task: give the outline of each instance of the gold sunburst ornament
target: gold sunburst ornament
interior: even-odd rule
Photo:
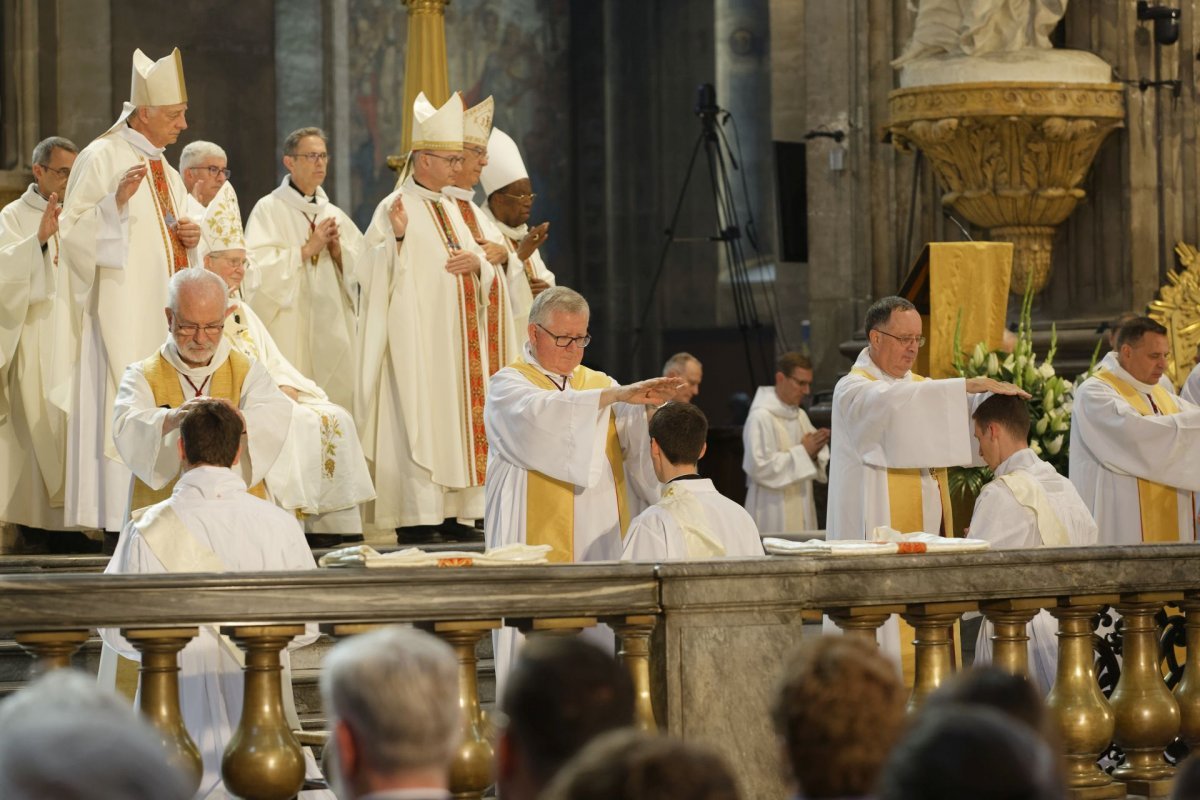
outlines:
[[[1183,270],[1172,270],[1167,273],[1167,283],[1160,287],[1157,298],[1149,304],[1149,316],[1166,327],[1170,349],[1166,374],[1178,390],[1182,388],[1193,367],[1200,344],[1200,253],[1195,246],[1180,241],[1174,248]]]

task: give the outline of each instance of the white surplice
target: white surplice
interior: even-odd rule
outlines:
[[[363,280],[363,311],[360,323],[360,369],[355,416],[377,490],[377,500],[365,507],[364,520],[380,528],[439,524],[449,517],[469,521],[483,516],[483,486],[487,462],[487,440],[483,424],[486,381],[489,374],[487,339],[487,301],[496,273],[467,228],[455,203],[444,195],[421,187],[412,176],[378,205],[366,236],[371,268]],[[444,267],[453,250],[451,242],[481,259],[479,276],[452,276]],[[401,195],[409,219],[402,247],[398,248],[388,216],[389,207]]]
[[[802,442],[804,436],[816,431],[803,408],[782,403],[772,386],[759,387],[743,429],[744,456],[742,465],[747,479],[747,494],[745,506],[761,531],[769,533],[815,530],[819,528],[813,494],[813,481],[826,483],[830,452],[827,444],[814,457],[810,457]]]
[[[297,520],[291,514],[247,493],[245,483],[233,470],[205,465],[187,471],[178,481],[170,498],[159,505],[168,506],[200,547],[209,549],[229,572],[304,571],[317,568]],[[204,772],[196,798],[212,800],[229,797],[221,780],[221,759],[241,716],[244,693],[243,667],[215,625],[205,625],[180,654],[179,695],[184,724],[200,751]],[[144,537],[136,522],[129,522],[122,531],[115,551],[104,573],[108,574],[148,574],[170,572]],[[141,655],[114,629],[99,629],[105,644],[125,657],[138,660]],[[319,635],[315,625],[309,625],[306,634],[291,641],[289,650],[313,643]],[[333,798],[331,793],[301,793],[301,798]],[[315,765],[309,756],[309,776],[313,778]]]
[[[1115,389],[1095,376],[1084,381],[1076,390],[1072,413],[1069,464],[1069,476],[1099,527],[1099,544],[1130,544],[1143,542],[1138,477],[1176,488],[1178,529],[1180,541],[1195,541],[1195,513],[1193,492],[1200,490],[1200,408],[1180,397],[1174,399],[1181,409],[1178,414],[1142,416]],[[1154,388],[1138,381],[1117,364],[1110,371],[1145,396]]]
[[[970,538],[989,541],[993,549],[1096,544],[1098,534],[1097,525],[1071,482],[1038,457],[1031,449],[1025,448],[1013,454],[995,469],[996,479],[985,485],[976,500],[969,532]],[[1041,610],[1027,626],[1030,676],[1045,695],[1054,683],[1058,656],[1057,621],[1045,610]],[[1031,480],[1029,485],[1046,500],[1047,510],[1065,533],[1066,542],[1046,541],[1037,512],[1019,499],[1009,485],[1003,479],[1006,475]],[[975,654],[975,664],[991,664],[993,625],[985,618],[979,632]]]
[[[139,360],[126,368],[113,409],[114,440],[121,457],[135,475],[152,489],[162,488],[179,474],[181,463],[178,451],[179,428],[163,435],[162,428],[171,409],[158,407]],[[290,429],[293,404],[278,388],[261,362],[252,361],[242,384],[239,407],[244,418],[246,431],[243,452],[236,471],[250,487],[262,481],[277,459]],[[228,339],[222,338],[209,366],[190,368],[181,361],[173,339],[169,338],[158,351],[177,371],[184,399],[207,395],[212,386],[204,380],[227,360],[231,345]],[[131,490],[131,483],[126,485],[126,506]],[[198,393],[191,384],[204,390]]]
[[[654,562],[672,560],[693,560],[699,558],[757,556],[765,555],[758,529],[747,510],[719,493],[709,478],[683,478],[669,482],[664,491],[670,494],[685,493],[693,505],[682,513],[676,509],[671,497],[665,497],[638,515],[631,521],[621,556],[622,560]],[[708,545],[721,553],[704,555]]]
[[[179,174],[144,136],[121,123],[88,145],[75,160],[68,183],[61,223],[60,289],[56,292],[55,304],[67,304],[73,343],[56,342],[55,371],[51,401],[68,413],[65,510],[65,525],[118,531],[123,526],[131,472],[120,461],[112,443],[111,412],[124,367],[157,348],[166,331],[167,284],[174,270],[173,242],[167,229],[171,221],[159,207],[149,161],[162,162],[168,195],[176,216],[183,217],[187,194]],[[117,211],[115,191],[123,172],[142,163],[148,172],[122,212]],[[190,265],[196,263],[194,250],[187,252]]]
[[[551,286],[556,285],[554,274],[547,268],[539,250],[535,250],[532,256],[523,262],[517,257],[517,248],[528,232],[528,224],[523,224],[514,228],[507,225],[496,218],[486,200],[481,208],[482,212],[495,226],[502,236],[509,253],[509,259],[506,272],[514,325],[519,333],[520,342],[524,342],[527,338],[524,332],[527,328],[529,312],[534,298],[530,282],[531,277],[545,281]]]
[[[47,201],[39,193],[36,184],[30,184],[25,193],[0,211],[0,521],[56,531],[64,527],[62,503],[65,448],[65,413],[48,401],[53,370],[56,318],[54,300],[59,246],[58,236],[49,238],[44,248],[36,236]]]
[[[355,377],[355,345],[363,238],[353,221],[330,201],[321,186],[311,197],[304,197],[286,176],[280,186],[257,202],[244,229],[249,266],[243,288],[247,301],[262,320],[286,358],[305,375],[310,376],[338,406],[352,408]],[[315,226],[327,219],[337,220],[342,256],[341,275],[327,247],[318,254],[315,265],[300,255]]]
[[[1194,405],[1200,405],[1200,369],[1193,367],[1180,393],[1181,398]]]
[[[237,297],[231,297],[234,312],[226,318],[225,336],[238,351],[262,364],[277,385],[295,388],[300,396],[292,403],[291,424],[278,457],[266,477],[266,485],[273,499],[284,508],[303,512],[306,532],[350,534],[363,532],[359,504],[374,498],[375,494],[354,421],[347,410],[332,403],[318,385],[299,372],[284,356],[255,312]]]

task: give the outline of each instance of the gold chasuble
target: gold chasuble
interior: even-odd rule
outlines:
[[[528,474],[527,493],[526,543],[530,545],[550,545],[552,549],[546,558],[553,563],[570,563],[574,561],[574,485],[531,470]],[[630,519],[627,506],[626,485],[622,454],[614,415],[610,411],[607,431],[605,451],[613,473],[620,528],[622,539],[626,535]],[[581,365],[574,370],[570,379],[570,387],[578,391],[611,388],[611,380],[606,374],[591,370]],[[553,391],[558,390],[551,379],[535,367],[521,359],[509,365],[536,386]]]
[[[177,408],[185,402],[179,380],[179,373],[160,353],[156,353],[141,363],[143,375],[153,394],[155,405],[161,408]],[[241,396],[242,386],[251,364],[248,358],[235,350],[230,350],[227,359],[212,375],[211,389],[208,396],[227,400],[237,407]],[[154,490],[135,476],[132,498],[130,506],[131,512],[160,502],[170,497],[177,479],[173,479],[160,489]],[[264,485],[260,483],[249,489],[249,493],[266,500]]]
[[[1143,542],[1179,542],[1178,495],[1175,488],[1141,478],[1137,479],[1141,524],[1141,537]],[[1155,412],[1146,395],[1109,370],[1102,370],[1094,376],[1109,385],[1142,416],[1154,416]],[[1178,414],[1179,408],[1173,396],[1159,385],[1155,385],[1152,390],[1153,401],[1162,415]]]

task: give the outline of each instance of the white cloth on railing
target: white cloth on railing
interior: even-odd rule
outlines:
[[[990,549],[990,543],[984,540],[969,538],[951,538],[925,532],[901,533],[888,526],[877,526],[871,532],[870,537],[871,541],[893,543],[900,545],[924,545],[924,552],[931,553],[964,552],[976,552]]]
[[[814,539],[799,542],[773,537],[765,537],[762,541],[764,548],[768,554],[789,556],[811,556],[815,555],[846,556],[887,555],[898,553],[899,546],[894,543],[869,542],[854,540],[843,540],[829,541]]]
[[[518,543],[490,549],[482,553],[469,551],[440,551],[428,552],[414,547],[383,554],[367,545],[358,545],[333,551],[321,557],[319,566],[329,568],[357,567],[382,568],[437,566],[509,566],[547,563],[547,555],[551,549],[549,545],[534,546]]]

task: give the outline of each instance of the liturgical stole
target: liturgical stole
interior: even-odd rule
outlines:
[[[1175,488],[1141,478],[1137,479],[1141,524],[1142,542],[1179,542],[1178,513],[1178,494]],[[1155,416],[1154,411],[1144,394],[1109,370],[1102,370],[1094,376],[1109,385],[1142,416]],[[1160,386],[1155,385],[1152,390],[1153,399],[1161,414],[1166,415],[1178,413],[1179,409],[1173,396]]]
[[[156,353],[141,363],[143,374],[153,393],[155,406],[162,408],[177,408],[185,402],[177,371],[160,353]],[[250,368],[250,360],[235,350],[230,350],[227,360],[212,374],[211,390],[208,396],[227,400],[236,406],[239,404],[243,382]],[[164,487],[154,490],[135,476],[130,508],[135,511],[160,502],[171,496],[177,477],[168,482]],[[249,489],[250,493],[262,499],[266,499],[264,486],[260,483]]]
[[[553,563],[570,563],[574,561],[574,484],[555,479],[535,471],[528,471],[526,513],[526,543],[530,545],[548,545],[552,548],[546,559]],[[605,451],[613,474],[621,535],[626,536],[629,523],[623,458],[614,415],[610,412]],[[572,372],[570,387],[578,391],[612,387],[611,379],[605,374],[591,370],[581,365]],[[536,386],[549,390],[558,391],[551,379],[535,367],[520,359],[510,365]]]

